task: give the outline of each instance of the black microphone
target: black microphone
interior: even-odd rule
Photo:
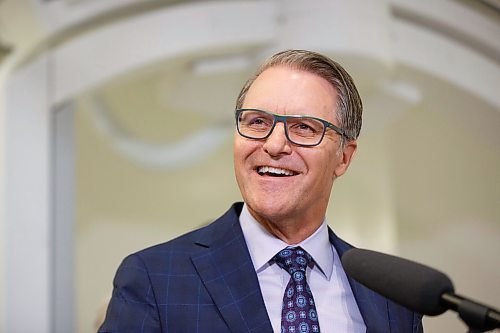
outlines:
[[[398,257],[364,249],[352,249],[345,252],[341,259],[344,268],[348,276],[385,297],[416,312],[426,315],[435,316],[441,314],[449,309],[459,312],[460,317],[470,326],[476,327],[480,326],[489,329],[500,327],[500,312],[455,294],[453,284],[447,275],[427,266]]]

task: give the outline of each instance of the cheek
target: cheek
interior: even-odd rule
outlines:
[[[259,141],[247,139],[240,136],[236,133],[233,143],[233,154],[235,162],[244,162],[245,159],[258,149],[261,144]]]
[[[241,168],[242,170],[245,160],[243,156],[242,151],[240,148],[235,146],[233,153],[233,158],[235,170],[237,173]]]
[[[252,162],[252,154],[259,148],[256,146],[256,142],[243,139],[245,138],[235,138],[233,145],[233,160],[235,173],[237,178],[239,178],[238,181],[244,181],[245,176],[248,172]]]
[[[241,139],[238,135],[236,133],[233,141],[233,156],[235,165],[241,162],[241,158],[243,154],[244,148],[244,146]]]
[[[304,156],[307,162],[308,168],[311,173],[315,174],[315,182],[321,184],[325,185],[331,183],[335,177],[335,169],[338,164],[340,159],[336,152],[332,150],[322,151],[321,154],[311,154],[311,156]]]

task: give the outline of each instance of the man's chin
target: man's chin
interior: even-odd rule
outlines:
[[[292,216],[295,209],[293,205],[288,202],[277,201],[272,199],[270,200],[259,200],[259,202],[253,203],[249,203],[249,209],[252,215],[260,222],[273,222],[275,223],[284,220],[286,220],[288,216]]]

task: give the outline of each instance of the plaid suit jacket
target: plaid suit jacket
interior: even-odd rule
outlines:
[[[105,321],[98,331],[102,333],[123,333],[128,332],[141,333],[171,332],[175,333],[190,332],[238,333],[249,332],[269,333],[273,332],[262,297],[257,277],[239,223],[239,216],[243,203],[236,203],[221,217],[210,225],[165,243],[143,250],[124,259],[115,276],[113,294],[107,312]],[[353,280],[349,281],[367,328],[367,333],[413,333],[422,332],[421,317],[400,306],[393,303]],[[330,239],[340,256],[352,246],[341,240],[330,229]]]

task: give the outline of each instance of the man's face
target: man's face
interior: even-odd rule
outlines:
[[[265,140],[255,140],[244,138],[235,131],[234,142],[234,163],[236,178],[244,200],[253,216],[262,223],[282,224],[290,221],[319,224],[324,217],[334,179],[344,173],[356,148],[356,142],[347,143],[343,151],[340,151],[341,136],[328,129],[321,143],[314,147],[300,147],[289,142],[285,135],[283,123],[277,123],[271,135]],[[309,115],[324,119],[338,126],[335,114],[337,107],[337,94],[334,88],[324,79],[308,72],[296,70],[281,66],[267,69],[256,79],[248,91],[242,108],[254,108],[284,115]],[[269,172],[261,173],[267,169],[261,167],[269,167],[286,170],[286,175]]]

